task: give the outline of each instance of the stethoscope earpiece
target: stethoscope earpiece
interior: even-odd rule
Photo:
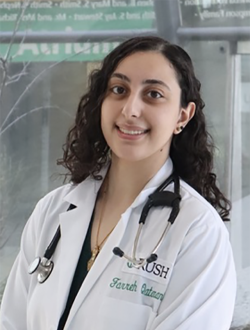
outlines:
[[[123,257],[124,256],[124,252],[118,247],[115,247],[113,250],[113,252],[116,256]]]
[[[153,254],[152,253],[150,257],[146,259],[147,263],[151,263],[156,261],[158,259],[158,255],[154,253]]]

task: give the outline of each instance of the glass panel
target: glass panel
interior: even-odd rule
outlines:
[[[234,110],[233,133],[232,178],[232,195],[233,207],[232,212],[231,237],[235,258],[236,265],[238,270],[238,288],[235,312],[235,317],[234,324],[243,324],[250,323],[249,309],[250,303],[250,259],[249,255],[250,247],[249,235],[250,231],[250,209],[249,205],[250,201],[250,153],[249,144],[250,102],[249,103],[250,89],[250,55],[235,55],[235,93]]]
[[[49,191],[62,184],[63,180],[61,176],[63,169],[56,166],[56,161],[62,154],[62,145],[69,127],[72,123],[78,102],[86,87],[89,72],[123,39],[122,31],[144,31],[155,26],[154,2],[150,0],[142,1],[135,0],[59,1],[8,1],[0,0],[0,172],[0,298],[11,266],[19,248],[21,232],[36,202]],[[80,40],[78,35],[90,34],[96,31],[99,36],[98,41]],[[120,39],[108,37],[108,32],[112,31],[116,32],[119,21]],[[29,40],[31,33],[36,35]]]
[[[194,61],[196,72],[202,83],[202,92],[206,105],[206,113],[210,129],[217,145],[215,169],[219,177],[221,188],[233,201],[231,223],[227,225],[230,232],[238,274],[239,287],[233,326],[243,326],[250,322],[250,253],[250,150],[249,146],[250,134],[250,43],[244,40],[250,37],[245,33],[244,38],[240,35],[231,40],[230,34],[216,38],[217,28],[228,27],[240,32],[237,28],[250,27],[250,2],[233,0],[140,0],[42,1],[29,1],[0,0],[0,175],[0,299],[11,266],[19,247],[21,234],[24,224],[39,198],[51,190],[62,184],[63,179],[60,175],[64,170],[56,166],[56,159],[62,155],[61,147],[65,139],[66,132],[72,123],[78,102],[86,87],[89,72],[97,65],[102,58],[127,37],[150,31],[158,34],[171,40],[175,40],[187,50]],[[180,38],[179,28],[198,28],[193,36],[190,29],[184,38]]]
[[[50,63],[28,63],[25,72],[23,63],[14,62],[9,65],[8,74],[12,77],[19,76],[19,81],[7,84],[2,88],[1,103],[0,166],[0,204],[1,214],[0,247],[1,266],[0,281],[4,282],[19,246],[20,236],[23,227],[36,202],[46,193],[61,184],[63,180],[60,174],[64,171],[56,167],[56,159],[61,156],[61,147],[65,139],[66,133],[74,115],[78,101],[86,86],[87,72],[87,62],[60,63],[56,66]]]
[[[216,147],[215,168],[222,191],[229,196],[230,176],[230,153],[228,152],[230,149],[230,136],[231,114],[232,109],[230,105],[231,101],[230,97],[230,93],[232,74],[230,69],[232,56],[231,56],[229,43],[225,41],[202,41],[204,40],[194,41],[190,40],[184,44],[184,47],[190,55],[193,60],[198,78],[199,78],[202,83],[202,96],[205,103],[205,107],[204,109],[208,123],[209,131],[212,135],[215,141]]]
[[[242,264],[243,268],[250,267],[250,242],[249,238],[250,228],[250,169],[250,150],[249,146],[250,136],[250,93],[250,55],[242,55],[241,82],[241,93],[242,104],[241,108],[242,114],[242,122],[241,120],[242,128],[242,201],[243,215],[242,220],[243,224],[242,231],[244,236],[242,242],[243,257]]]

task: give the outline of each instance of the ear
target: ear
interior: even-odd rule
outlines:
[[[181,109],[175,130],[174,129],[174,134],[179,134],[185,127],[195,114],[196,106],[194,102],[189,102],[188,106],[185,108],[181,108]]]

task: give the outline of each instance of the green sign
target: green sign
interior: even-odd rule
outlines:
[[[20,23],[18,27],[18,31],[81,31],[131,29],[146,29],[154,27],[155,16],[153,0],[99,0],[81,1],[77,0],[71,1],[64,0],[58,1],[45,1],[41,0],[31,1],[6,1],[0,0],[0,31],[13,31],[20,17]]]
[[[31,44],[27,43],[13,44],[10,51],[9,62],[43,62],[48,61],[52,62],[65,61],[100,61],[111,51],[120,43],[116,42],[110,43],[105,42],[95,43],[52,43],[51,44],[45,43],[33,43]],[[1,56],[5,56],[7,53],[9,45],[7,44],[0,44],[0,52]]]
[[[250,26],[250,0],[211,0],[207,1],[201,0],[179,0],[181,10],[182,18],[182,25],[185,27],[219,27],[246,26]]]
[[[137,29],[149,29],[154,27],[155,23],[155,16],[153,0],[94,0],[87,1],[73,0],[59,0],[47,1],[39,0],[33,1],[29,0],[25,1],[0,0],[0,32],[6,31],[10,32],[15,30],[28,32],[65,31],[69,33],[72,31],[95,31]],[[40,61],[60,61],[64,60],[73,61],[99,61],[113,49],[117,46],[118,43],[105,42],[95,43],[33,43],[31,44],[25,43],[25,36],[24,41],[19,44],[13,44],[9,53],[9,61],[15,62]],[[4,57],[8,52],[8,44],[0,44],[0,56]]]

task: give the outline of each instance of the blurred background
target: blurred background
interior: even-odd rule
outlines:
[[[29,1],[0,0],[0,298],[3,291],[10,268],[18,252],[22,230],[37,201],[45,194],[63,183],[63,168],[56,167],[56,160],[62,156],[62,147],[68,130],[72,124],[79,99],[86,89],[89,74],[111,50],[121,42],[133,36],[149,34],[158,35],[183,47],[190,55],[193,60],[196,73],[202,84],[202,92],[209,129],[217,144],[215,170],[218,176],[221,188],[233,205],[230,222],[226,223],[231,239],[238,274],[238,292],[232,329],[246,329],[250,321],[250,64],[250,0],[109,0],[83,1],[77,0]]]

